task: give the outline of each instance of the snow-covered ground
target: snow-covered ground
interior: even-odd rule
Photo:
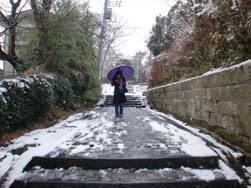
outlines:
[[[147,90],[148,86],[143,84],[134,85],[130,85],[130,84],[126,87],[130,88],[128,87],[133,88],[131,89],[133,90],[129,89],[129,92],[125,94],[128,95],[140,95],[140,97],[143,93],[143,92]],[[114,87],[111,86],[111,84],[103,84],[102,87],[102,91],[103,95],[113,95],[114,93]]]
[[[62,128],[67,124],[77,121],[82,117],[83,113],[78,114],[74,115],[50,128],[36,130],[26,134],[25,135],[11,141],[7,147],[0,147],[0,178],[9,170],[9,174],[8,179],[4,187],[9,187],[11,183],[15,180],[16,177],[20,176],[24,168],[28,163],[34,156],[44,156],[67,139],[80,130],[71,128],[73,129]],[[19,148],[23,148],[28,146],[27,151],[24,151],[21,155],[13,154],[13,151]]]
[[[106,150],[106,146],[116,143],[116,147],[119,148],[119,155],[129,155],[122,152],[126,151],[126,144],[122,138],[123,135],[134,134],[129,132],[127,128],[131,126],[133,122],[138,123],[137,126],[148,126],[148,129],[164,139],[178,148],[181,153],[193,156],[213,156],[217,154],[222,158],[219,162],[220,168],[213,171],[212,170],[194,169],[181,167],[182,169],[191,173],[196,177],[207,181],[215,179],[214,172],[221,172],[228,179],[237,179],[242,182],[240,177],[227,165],[227,155],[231,155],[235,157],[241,156],[242,154],[234,151],[228,147],[217,142],[214,138],[209,135],[201,133],[199,129],[194,128],[180,121],[169,115],[147,108],[146,109],[128,108],[125,111],[125,118],[132,118],[132,121],[122,121],[118,123],[114,117],[113,112],[113,108],[107,108],[104,110],[98,106],[90,111],[73,115],[66,119],[49,128],[37,130],[31,132],[11,141],[7,147],[0,147],[0,178],[8,171],[7,180],[4,185],[4,188],[8,188],[15,179],[23,175],[23,169],[34,156],[44,156],[50,153],[57,157],[59,150],[69,150],[69,155],[80,155],[81,152],[88,150],[91,143],[93,153],[84,152],[86,157],[98,156],[94,152],[102,152]],[[134,85],[132,94],[141,95],[144,90],[146,90],[146,86],[138,85]],[[102,85],[103,95],[113,95],[113,88],[108,84]],[[90,141],[87,146],[81,144],[70,148],[73,138],[80,139],[77,141]],[[186,131],[177,127],[171,123],[166,122],[169,120],[173,121],[189,131]],[[169,150],[168,146],[162,143],[159,147],[164,150]],[[247,172],[247,176],[250,176],[251,167],[243,167]],[[15,155],[15,149],[24,148],[24,151]],[[208,147],[205,141],[205,139],[214,146]],[[98,133],[98,136],[93,133]]]
[[[181,126],[202,138],[203,138],[219,148],[220,150],[219,150],[216,148],[213,149],[218,152],[216,153],[221,156],[226,162],[227,160],[226,155],[222,153],[221,150],[224,151],[226,154],[231,155],[236,158],[240,157],[243,155],[239,152],[236,152],[228,147],[220,143],[215,139],[211,136],[207,134],[202,133],[200,129],[196,128],[193,127],[173,117],[172,115],[163,113],[156,110],[147,109],[153,112],[157,115],[163,117],[165,117],[177,123]]]
[[[84,113],[79,113],[69,117],[68,119],[64,120],[52,127],[33,131],[11,141],[8,147],[0,147],[0,178],[9,169],[8,181],[5,183],[4,187],[8,187],[15,179],[23,175],[22,170],[34,156],[43,156],[57,150],[57,148],[68,150],[70,149],[69,143],[75,136],[81,134],[86,136],[78,139],[87,140],[93,138],[94,132],[98,132],[100,134],[91,143],[96,147],[92,147],[94,151],[101,151],[105,150],[104,146],[113,143],[118,143],[117,146],[121,151],[121,156],[123,153],[123,149],[125,149],[125,145],[120,138],[123,134],[128,134],[128,132],[124,130],[114,133],[107,130],[111,130],[118,126],[117,122],[114,120],[113,115],[105,110],[105,112],[97,108]],[[210,136],[200,133],[198,129],[192,128],[169,115],[166,115],[150,109],[139,109],[133,108],[135,112],[128,111],[126,117],[132,116],[135,120],[134,112],[137,114],[136,120],[145,125],[149,123],[149,127],[152,127],[152,131],[156,131],[167,139],[171,143],[177,143],[181,150],[181,151],[193,156],[214,156],[216,152],[222,156],[223,160],[220,160],[220,169],[217,170],[226,176],[227,179],[237,179],[241,180],[232,169],[227,166],[224,155],[224,154],[219,151],[226,151],[227,153],[231,153],[235,156],[240,156],[241,154],[235,152],[229,148],[219,143]],[[207,170],[196,170],[182,167],[183,170],[190,172],[202,180],[214,179],[213,171]],[[190,133],[180,129],[173,125],[165,123],[165,118],[169,118],[199,135],[195,136]],[[70,151],[70,155],[75,155],[88,149],[87,146],[79,145]],[[199,136],[212,142],[219,147],[218,151],[214,148],[208,148],[205,143]],[[27,146],[28,146],[26,151],[20,154],[13,154],[13,150]],[[121,129],[130,125],[125,122],[120,122]],[[108,108],[109,110],[113,112],[113,108]],[[118,140],[112,140],[112,138],[117,138]],[[153,118],[155,116],[158,121]],[[202,172],[204,176],[200,176]]]

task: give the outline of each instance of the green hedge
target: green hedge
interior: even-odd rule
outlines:
[[[73,91],[71,82],[66,79],[60,78],[56,76],[46,75],[35,75],[27,77],[19,77],[15,79],[4,80],[0,82],[0,132],[12,129],[16,129],[26,125],[28,123],[35,118],[39,118],[47,111],[57,106],[64,107],[66,108],[71,107],[73,99]]]

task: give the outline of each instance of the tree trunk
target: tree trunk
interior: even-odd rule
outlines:
[[[19,7],[22,0],[18,0],[15,4],[13,0],[10,0],[11,6],[11,14],[9,19],[2,14],[0,15],[4,16],[4,17],[6,21],[5,23],[8,23],[8,26],[5,31],[9,30],[9,40],[8,53],[5,53],[2,49],[0,44],[0,60],[4,60],[9,62],[15,69],[18,73],[17,66],[18,62],[18,58],[15,51],[16,49],[16,43],[15,45],[16,39],[16,27],[19,22],[17,21],[16,12],[18,7]]]
[[[9,33],[10,37],[9,35],[9,40],[8,55],[14,57],[16,57],[15,49],[16,47],[15,43],[16,41],[16,26],[11,28],[10,27]],[[15,25],[17,23],[16,12],[16,11],[20,4],[22,0],[18,0],[15,4],[13,1],[10,1],[10,2],[12,6],[11,13],[9,21],[9,26]]]
[[[38,35],[37,33],[38,38],[39,56],[39,64],[47,64],[49,59],[48,58],[48,29],[49,17],[49,13],[52,2],[53,1],[48,0],[44,0],[41,6],[39,5],[38,4],[36,0],[31,0],[31,6],[33,10],[34,18],[37,29]]]
[[[11,56],[7,54],[2,50],[1,45],[0,43],[0,60],[7,61],[14,67],[17,72],[18,72],[17,67],[18,60],[17,56]]]
[[[45,24],[42,23],[40,27],[38,27],[38,39],[39,55],[39,64],[47,64],[48,62],[48,54],[47,56],[48,52],[48,30],[45,25]]]

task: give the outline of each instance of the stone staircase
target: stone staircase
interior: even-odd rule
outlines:
[[[133,95],[126,95],[127,99],[127,101],[128,102],[124,103],[124,107],[135,107],[139,108],[146,107],[146,106],[142,100],[142,97],[141,96]],[[103,105],[104,107],[108,107],[113,106],[113,97],[112,95],[108,95],[106,96],[105,97],[105,101]]]
[[[128,93],[134,93],[135,92],[134,89],[134,85],[127,85]]]
[[[199,158],[187,157],[183,157],[175,158],[171,157],[167,158],[137,159],[98,159],[70,158],[58,157],[54,158],[44,157],[35,157],[27,166],[25,176],[17,180],[12,184],[11,188],[83,188],[138,188],[182,188],[186,187],[197,188],[235,188],[240,186],[237,180],[225,180],[221,174],[215,181],[205,181],[197,179],[191,174],[181,168],[182,166],[197,169],[209,169],[213,170],[218,168],[218,157],[209,157]]]
[[[92,136],[85,139],[85,131],[81,131],[72,138],[65,142],[72,147],[65,149],[65,145],[61,148],[56,148],[47,155],[42,157],[33,157],[25,168],[22,176],[15,180],[10,188],[236,188],[241,187],[237,179],[229,180],[222,171],[219,163],[220,157],[216,154],[206,156],[191,156],[181,150],[180,142],[176,143],[168,139],[168,136],[153,131],[143,119],[146,117],[157,122],[168,122],[150,113],[147,109],[135,108],[128,108],[124,119],[118,120],[114,119],[114,126],[107,126],[105,131],[110,134],[105,138],[111,141],[102,144],[102,149],[95,149],[95,139],[100,138],[98,130],[94,131]],[[110,119],[113,112],[113,108],[98,108],[98,112],[100,120],[104,118]],[[205,175],[210,171],[216,177],[212,180],[205,181]],[[87,149],[79,151],[79,153],[73,154],[74,146],[82,146]],[[104,131],[101,125],[94,125],[100,128],[101,133]],[[91,115],[85,117],[91,119]],[[126,131],[129,134],[121,134]],[[204,177],[199,179],[200,174]]]

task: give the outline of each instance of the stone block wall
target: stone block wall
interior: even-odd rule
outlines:
[[[206,122],[212,126],[216,126],[224,128],[230,133],[234,135],[240,135],[246,137],[246,144],[251,145],[251,70],[251,61],[232,67],[220,72],[198,77],[164,86],[151,89],[145,92],[145,94],[152,102],[155,108],[182,116],[186,118],[192,118],[196,120],[201,120]]]

